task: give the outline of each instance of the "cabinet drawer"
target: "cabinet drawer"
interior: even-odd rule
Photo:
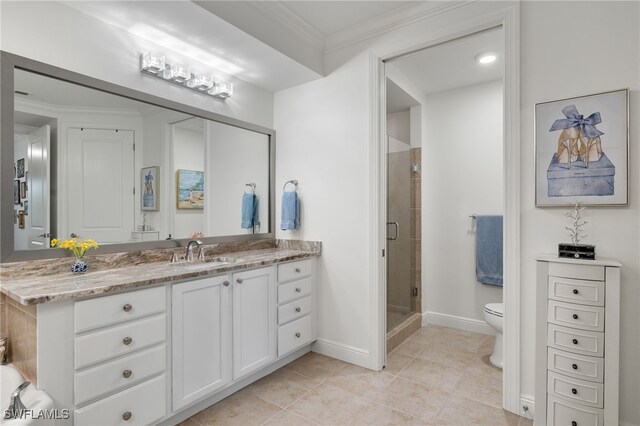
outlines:
[[[312,261],[309,259],[288,263],[278,265],[278,282],[280,283],[309,276],[311,275]]]
[[[307,278],[278,286],[278,303],[282,304],[311,294],[311,278]]]
[[[302,299],[289,303],[278,308],[278,324],[281,325],[286,323],[294,319],[307,315],[311,312],[311,297],[309,296]]]
[[[604,331],[604,307],[600,307],[566,303],[549,300],[548,305],[548,322],[556,324],[585,330],[600,331]]]
[[[591,281],[570,279],[550,276],[549,279],[548,298],[551,299],[566,302],[597,306],[604,306],[605,298],[605,282]]]
[[[588,355],[602,357],[604,353],[604,334],[601,332],[594,332],[563,327],[552,324],[548,324],[548,346],[553,347],[571,352]]]
[[[165,312],[166,306],[166,292],[165,287],[162,286],[153,288],[108,296],[76,302],[74,305],[75,313],[75,332],[77,333],[96,328],[146,316],[158,313]]]
[[[605,270],[604,266],[581,264],[571,264],[567,263],[549,262],[549,275],[557,277],[561,277],[579,279],[600,281],[604,281],[605,274]]]
[[[74,413],[74,425],[78,426],[89,425],[99,425],[103,426],[114,425],[146,425],[153,424],[166,415],[166,380],[164,375],[158,377],[77,410]]]
[[[584,356],[549,348],[548,351],[548,369],[563,374],[585,380],[602,383],[604,379],[604,359],[596,357]]]
[[[549,395],[547,409],[547,425],[570,426],[574,424],[578,426],[604,426],[604,410],[570,403],[556,397]]]
[[[312,337],[311,328],[311,316],[306,316],[278,328],[278,356],[282,356],[311,342]]]
[[[600,383],[591,382],[561,375],[550,371],[548,374],[547,388],[548,392],[580,404],[585,404],[597,408],[603,408],[603,389],[604,385]]]
[[[78,369],[100,361],[119,356],[165,341],[166,335],[166,320],[165,315],[159,315],[151,318],[141,320],[75,338],[75,367]]]
[[[130,355],[124,358],[104,364],[80,373],[76,373],[74,379],[75,404],[78,405],[116,390],[123,389],[139,383],[164,371],[166,367],[166,349],[165,344],[157,347]]]

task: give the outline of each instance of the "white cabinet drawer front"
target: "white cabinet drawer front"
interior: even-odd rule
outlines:
[[[311,294],[311,287],[312,285],[311,278],[307,278],[302,280],[289,283],[278,286],[278,303],[282,304]]]
[[[310,276],[312,271],[312,260],[309,259],[305,260],[282,264],[278,265],[278,282],[282,283],[288,281],[305,277]]]
[[[166,311],[166,292],[165,287],[161,286],[153,288],[108,296],[76,302],[74,305],[75,313],[75,332],[77,333],[96,328],[146,316]]]
[[[566,302],[597,306],[604,306],[605,298],[605,282],[579,280],[549,276],[549,282],[548,297],[551,299]]]
[[[555,325],[550,323],[548,326],[548,345],[556,348],[565,350],[576,353],[595,356],[602,357],[604,353],[604,334],[601,332],[595,332],[573,329]]]
[[[549,393],[557,395],[580,404],[585,404],[597,408],[603,408],[603,391],[604,385],[600,383],[591,382],[561,375],[553,372],[549,372],[547,384]]]
[[[548,348],[548,368],[553,371],[566,375],[589,381],[603,383],[604,377],[604,358],[593,357],[580,355],[558,350],[552,348]]]
[[[311,342],[312,337],[311,316],[306,316],[283,326],[278,327],[278,356],[282,356]]]
[[[74,426],[92,426],[99,425],[103,426],[118,425],[146,425],[153,424],[166,415],[166,380],[164,375],[126,390],[77,410],[74,413]]]
[[[93,333],[85,336],[75,338],[75,365],[77,369],[105,360],[132,352],[165,341],[166,335],[166,320],[165,315],[160,315]]]
[[[166,346],[162,345],[148,350],[141,351],[121,359],[97,366],[88,370],[75,374],[74,380],[75,404],[79,405],[98,397],[116,390],[123,389],[139,383],[163,372],[166,368]]]
[[[549,275],[559,277],[571,278],[589,280],[604,281],[605,275],[605,267],[596,265],[570,264],[551,262],[549,264]]]
[[[549,395],[548,399],[547,418],[547,425],[562,426],[571,426],[575,424],[577,426],[604,426],[604,410],[567,402],[559,398]]]
[[[307,315],[311,312],[311,297],[309,296],[302,299],[283,305],[278,308],[278,324],[281,325],[286,323],[297,318]]]
[[[595,331],[604,331],[604,318],[605,314],[604,307],[599,307],[566,303],[549,300],[548,305],[548,321],[555,324],[576,328]]]

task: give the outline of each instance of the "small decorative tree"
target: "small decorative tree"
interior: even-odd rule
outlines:
[[[577,245],[589,235],[583,235],[583,226],[587,224],[588,222],[582,219],[582,213],[586,208],[580,203],[576,203],[571,211],[563,214],[572,220],[572,225],[564,228],[568,230],[573,244]]]

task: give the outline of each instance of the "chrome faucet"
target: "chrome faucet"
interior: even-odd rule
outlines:
[[[203,243],[199,240],[190,240],[187,246],[186,253],[185,257],[186,261],[192,261],[194,260],[193,251],[193,245],[197,245],[199,251],[198,252],[198,260],[204,259]]]
[[[8,341],[6,337],[2,338],[0,338],[0,365],[4,365],[7,364]]]
[[[4,419],[13,419],[20,418],[22,414],[27,408],[21,400],[20,393],[32,383],[28,381],[25,381],[19,386],[13,392],[10,396],[10,404],[5,414]]]

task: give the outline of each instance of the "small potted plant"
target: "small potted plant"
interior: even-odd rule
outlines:
[[[57,247],[70,250],[74,253],[76,259],[71,266],[72,273],[84,273],[88,270],[88,266],[84,258],[85,253],[92,248],[98,248],[97,242],[91,239],[80,240],[78,238],[74,238],[67,240],[51,239],[51,247]]]

